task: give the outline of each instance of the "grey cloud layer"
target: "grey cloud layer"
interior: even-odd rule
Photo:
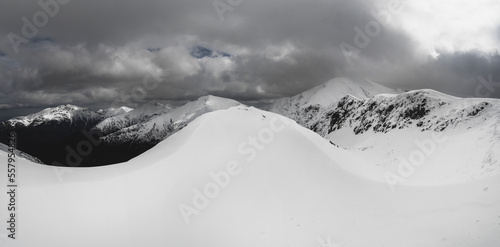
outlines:
[[[20,46],[20,52],[16,54],[6,38],[0,42],[0,49],[6,56],[0,56],[0,109],[33,106],[44,106],[68,103],[83,105],[110,103],[121,95],[129,93],[140,85],[145,76],[152,75],[161,81],[159,86],[149,91],[143,100],[189,100],[209,93],[244,101],[263,100],[296,94],[337,76],[366,77],[386,85],[407,88],[433,88],[455,95],[474,96],[478,76],[487,76],[493,73],[496,80],[500,69],[498,53],[485,54],[475,51],[466,51],[448,54],[444,53],[435,59],[419,53],[410,33],[397,29],[397,23],[382,29],[380,35],[371,38],[368,46],[361,49],[353,63],[348,63],[340,47],[343,42],[354,46],[355,26],[362,29],[375,18],[369,13],[387,5],[384,1],[295,0],[253,1],[246,0],[225,15],[222,23],[211,1],[194,0],[190,1],[173,0],[169,1],[148,0],[144,1],[80,1],[74,0],[60,7],[58,11],[28,44]],[[4,38],[10,32],[21,34],[23,16],[30,18],[42,8],[34,1],[8,1],[0,5],[0,36]],[[199,59],[190,55],[190,48],[201,46],[229,53],[233,56],[206,57]],[[492,92],[491,97],[500,97],[500,88]],[[147,48],[161,48],[150,53]]]

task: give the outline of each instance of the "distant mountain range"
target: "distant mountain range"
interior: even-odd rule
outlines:
[[[368,158],[371,162],[362,168],[347,167],[375,180],[385,180],[384,171],[397,171],[400,164],[421,148],[415,143],[427,141],[434,133],[444,133],[450,142],[434,147],[437,151],[423,158],[435,166],[448,160],[453,160],[453,165],[438,166],[454,174],[453,179],[429,175],[433,183],[453,182],[457,179],[472,179],[491,173],[500,173],[500,134],[497,130],[500,118],[500,101],[495,99],[470,99],[458,98],[427,89],[404,92],[398,89],[392,89],[367,80],[354,80],[346,78],[337,78],[295,96],[279,99],[264,109],[287,117],[327,139],[334,145]],[[49,165],[72,166],[98,166],[124,162],[137,156],[186,126],[193,120],[206,113],[241,105],[238,101],[212,96],[204,96],[197,100],[175,108],[157,103],[152,103],[133,109],[127,107],[113,108],[96,111],[69,105],[46,109],[36,114],[11,119],[0,124],[0,140],[5,143],[8,131],[16,131],[18,135],[18,148]]]

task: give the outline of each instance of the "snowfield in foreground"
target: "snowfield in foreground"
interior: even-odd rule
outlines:
[[[495,247],[500,243],[500,175],[484,176],[478,179],[443,185],[425,184],[425,180],[399,184],[393,191],[386,182],[368,178],[353,168],[372,163],[353,152],[337,147],[313,132],[282,116],[252,108],[238,106],[202,115],[178,132],[145,153],[125,163],[102,167],[72,169],[49,167],[18,158],[18,211],[16,240],[5,238],[5,226],[2,230],[1,246],[38,247],[108,246],[256,247],[300,246],[391,247]],[[7,193],[1,193],[2,205],[7,205]],[[0,151],[0,159],[7,160],[7,153]],[[5,210],[1,210],[2,222],[6,222]],[[0,162],[2,171],[6,169],[6,162]],[[6,184],[6,177],[2,176],[1,184]],[[435,162],[446,167],[451,164]]]

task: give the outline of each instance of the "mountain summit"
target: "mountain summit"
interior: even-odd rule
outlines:
[[[288,117],[296,121],[300,121],[299,117],[312,110],[317,111],[321,109],[325,109],[340,101],[344,96],[349,95],[361,99],[370,98],[379,94],[396,94],[403,91],[392,89],[368,80],[353,80],[341,77],[333,79],[300,94],[290,97],[282,98],[277,100],[265,109]]]
[[[15,126],[37,126],[46,124],[65,123],[70,123],[77,122],[80,120],[87,123],[88,122],[98,121],[103,118],[103,114],[100,114],[92,111],[87,108],[83,108],[76,106],[67,104],[69,105],[63,105],[52,108],[47,108],[41,111],[27,116],[17,117],[11,119],[4,122],[6,125]]]

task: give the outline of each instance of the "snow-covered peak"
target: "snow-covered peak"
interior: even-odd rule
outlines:
[[[342,77],[330,80],[323,84],[292,97],[283,98],[279,99],[263,109],[291,118],[306,127],[308,122],[315,120],[324,112],[333,107],[343,98],[347,96],[353,97],[359,99],[367,99],[381,94],[389,96],[399,94],[402,90],[391,89],[368,80],[354,80]]]
[[[97,111],[100,113],[102,113],[107,116],[114,116],[130,112],[131,111],[135,109],[129,107],[123,106],[121,107],[112,107],[105,109],[101,109]]]
[[[199,99],[195,101],[197,106],[206,107],[207,107],[213,110],[222,109],[226,109],[230,107],[239,105],[242,104],[234,100],[220,97],[211,95],[206,95],[208,96],[203,96],[199,98]]]
[[[198,117],[206,113],[223,109],[227,109],[231,107],[241,105],[239,102],[229,99],[208,95],[187,103],[176,108],[165,111],[158,111],[154,114],[150,114],[141,119],[126,119],[127,114],[113,118],[107,119],[100,123],[96,127],[106,134],[105,141],[114,142],[125,142],[131,140],[145,142],[157,142],[162,140]]]
[[[306,108],[312,105],[317,105],[321,107],[327,107],[337,102],[346,95],[350,95],[359,98],[369,98],[382,93],[389,94],[396,94],[402,91],[391,89],[371,81],[365,80],[353,80],[341,77],[333,79],[302,93],[292,97],[277,100],[271,107],[271,111],[273,109],[277,110],[287,108]]]
[[[449,102],[458,100],[462,99],[462,98],[449,95],[432,89],[420,89],[416,90],[412,90],[404,93],[401,93],[401,95],[410,95],[410,97],[413,95],[421,95],[427,97],[425,98],[430,98]],[[383,97],[395,97],[398,95],[394,94],[383,94]]]
[[[62,116],[71,117],[72,112],[77,111],[83,109],[83,108],[74,105],[66,104],[68,105],[63,105],[52,108],[47,108],[37,113],[31,114],[25,117],[25,118],[29,119],[33,119],[41,117],[45,119],[50,119],[55,118],[59,116]]]
[[[441,131],[447,128],[459,126],[475,126],[482,123],[487,119],[496,119],[500,113],[500,101],[493,99],[467,99],[450,96],[433,90],[427,89],[423,90],[415,90],[396,95],[382,94],[371,98],[361,99],[348,95],[344,97],[336,104],[323,111],[311,107],[304,110],[301,115],[295,117],[300,124],[315,131],[324,136],[344,128],[351,129],[354,134],[361,134],[365,132],[379,132],[386,133],[395,129],[414,128],[423,131],[429,130],[434,131]]]
[[[108,134],[113,132],[139,123],[148,121],[152,118],[170,111],[172,108],[166,105],[157,102],[153,102],[142,105],[139,107],[122,113],[105,119],[96,125],[96,128],[103,132],[104,134]],[[131,109],[130,107],[126,110]]]
[[[279,99],[265,109],[279,114],[287,116],[299,122],[298,116],[301,115],[304,110],[311,107],[320,110],[326,109],[341,100],[344,96],[349,95],[361,99],[370,98],[380,94],[388,94],[388,95],[401,93],[403,91],[388,88],[379,84],[366,80],[353,80],[341,77],[333,79],[300,94],[290,97]]]
[[[210,112],[223,109],[227,109],[231,107],[240,105],[242,104],[234,100],[210,95],[206,96],[203,96],[196,100],[185,104],[165,114],[158,116],[151,122],[155,122],[159,124],[163,122],[169,122],[166,120],[172,119],[176,121],[181,121],[188,122],[199,116],[208,112]]]
[[[381,93],[390,94],[398,94],[400,91],[388,88],[384,86],[368,80],[353,80],[342,77],[333,79],[306,92],[302,93],[302,102],[304,107],[307,107],[311,105],[318,105],[326,107],[336,102],[346,95],[350,95],[359,98],[370,98]]]
[[[87,108],[84,108],[73,105],[68,104],[51,108],[47,108],[39,112],[25,116],[20,117],[16,117],[6,121],[7,124],[13,126],[19,125],[24,126],[34,125],[34,126],[53,121],[62,122],[67,122],[72,123],[74,119],[95,119],[99,118],[101,114],[94,112]]]
[[[127,107],[123,106],[125,107],[120,107],[119,109],[125,112],[129,112],[133,110],[133,108]]]

